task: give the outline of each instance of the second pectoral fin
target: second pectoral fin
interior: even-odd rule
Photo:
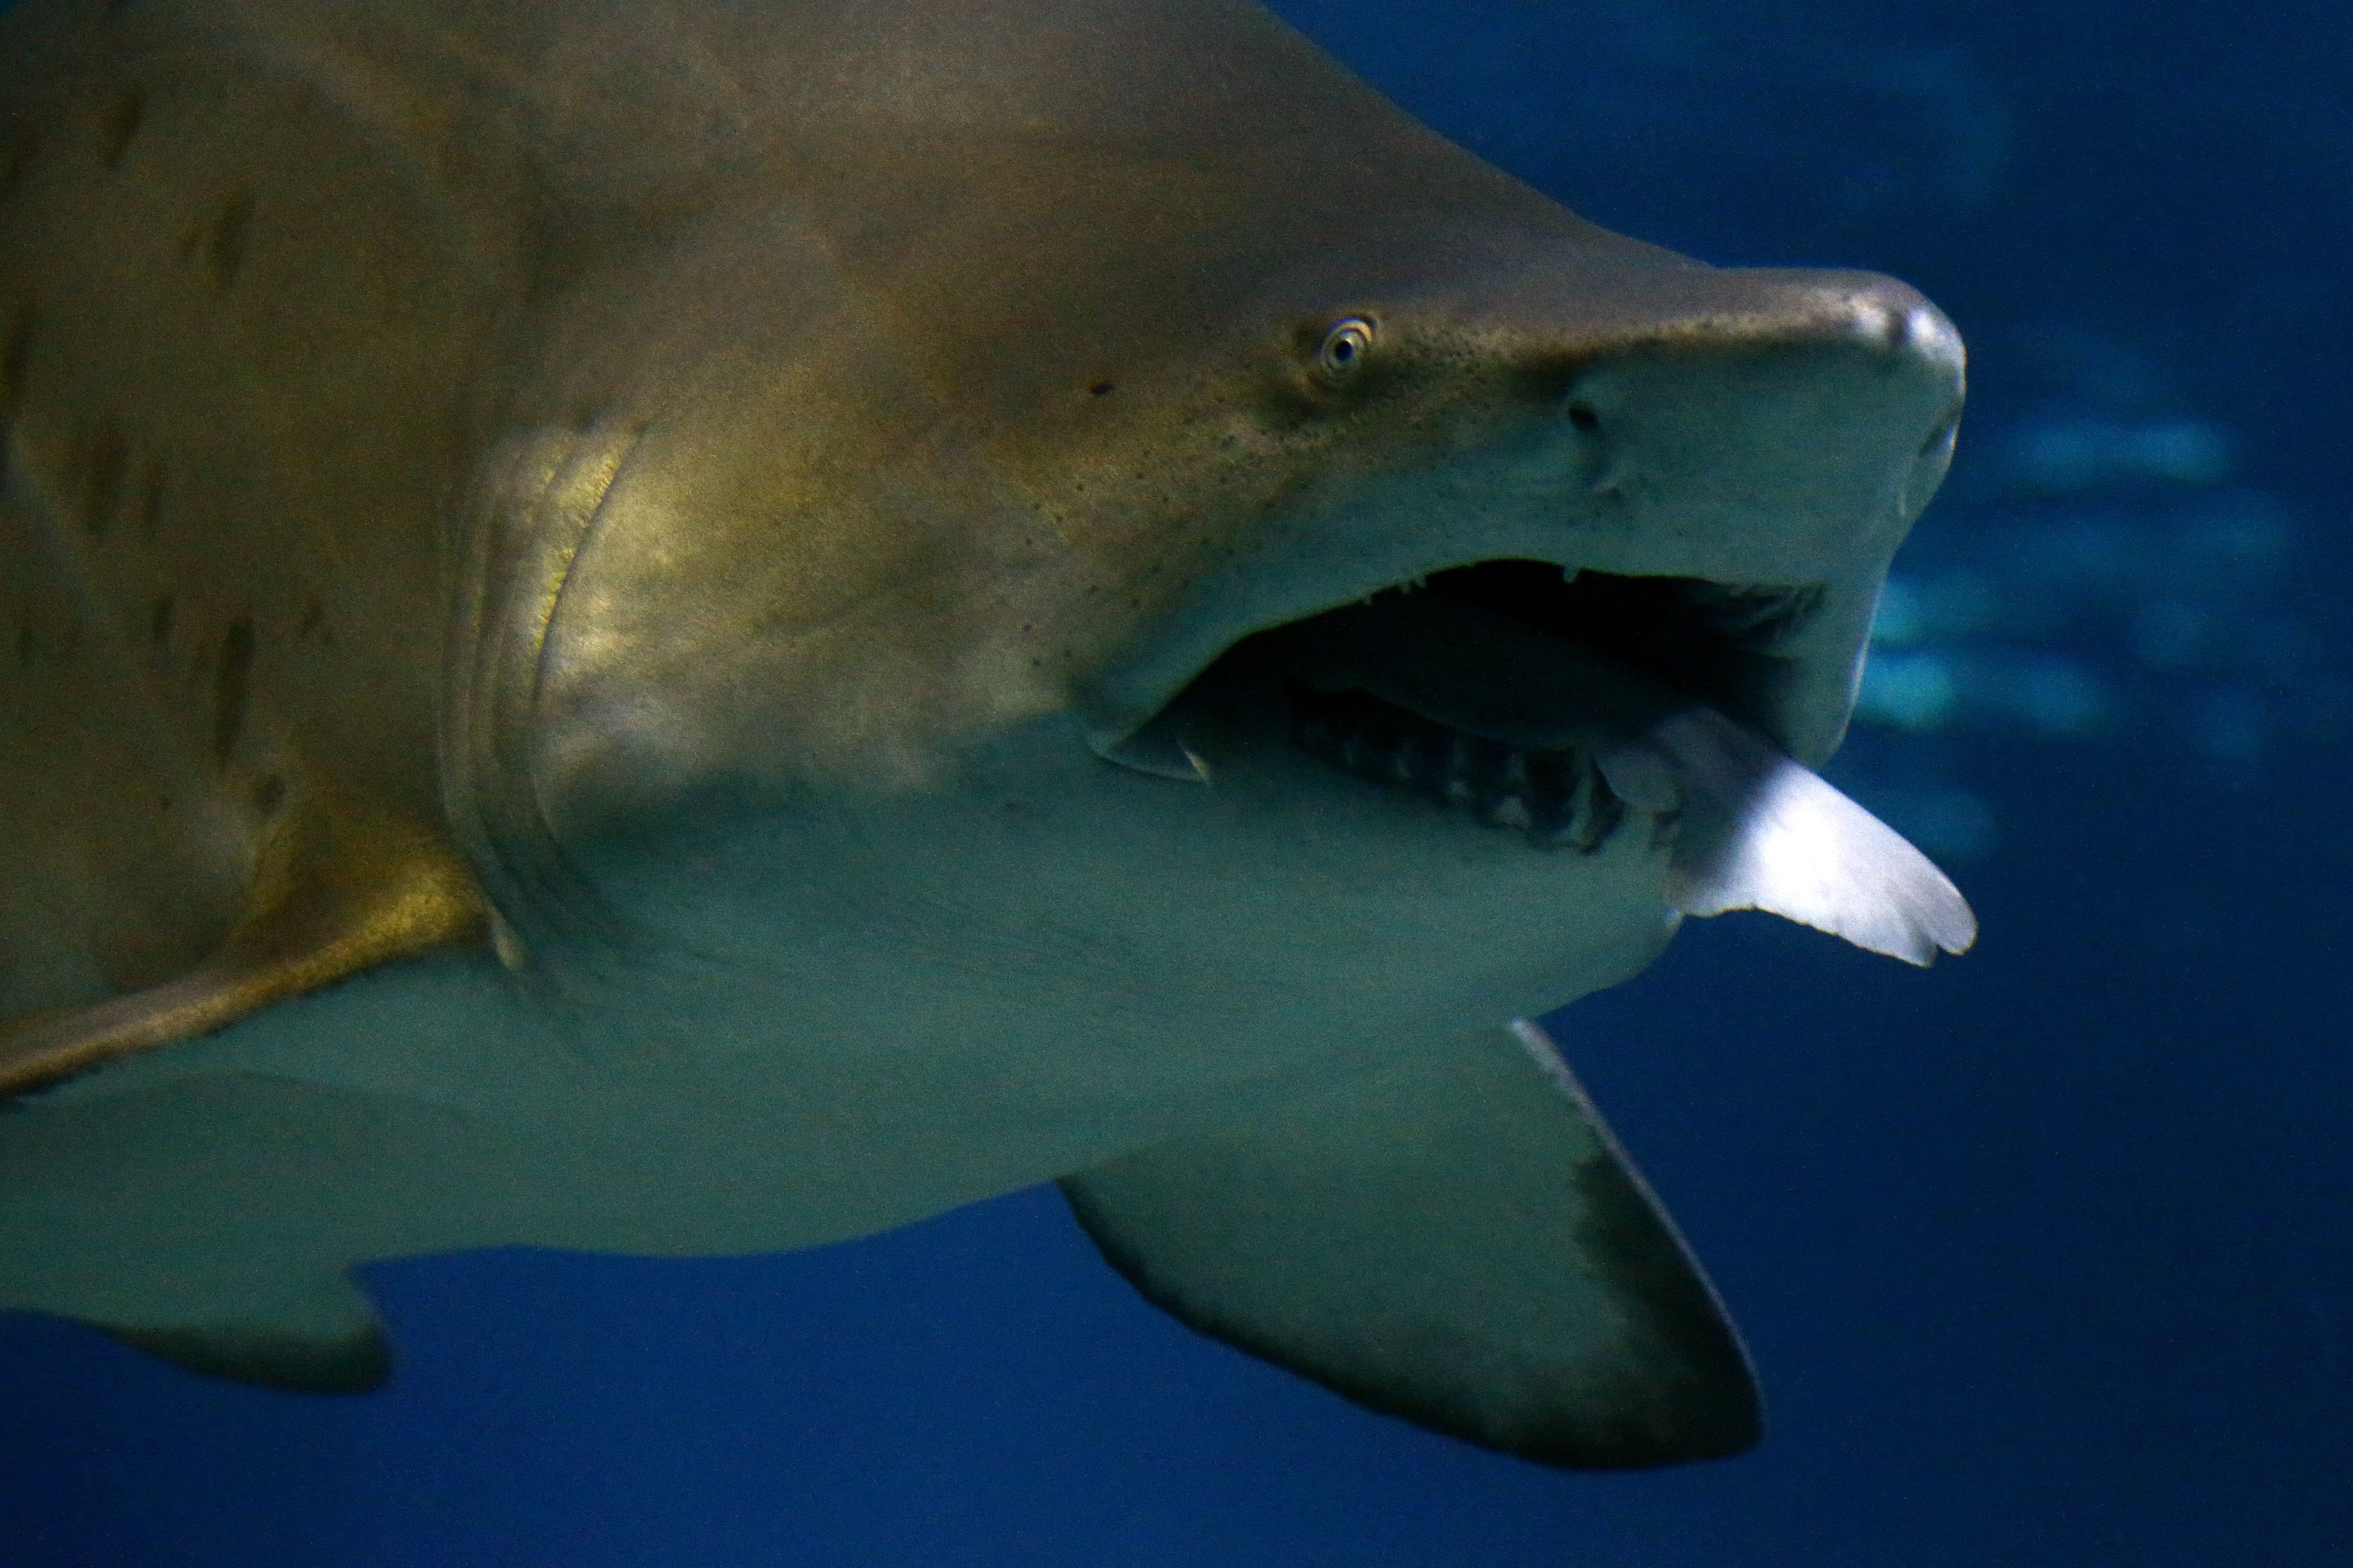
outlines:
[[[1287,1104],[1219,1133],[1166,1144],[1064,1179],[1062,1188],[1080,1221],[1115,1267],[1149,1298],[1194,1328],[1306,1376],[1374,1409],[1538,1462],[1577,1468],[1636,1467],[1726,1456],[1752,1446],[1760,1433],[1759,1402],[1746,1355],[1715,1294],[1667,1219],[1541,1031],[1525,1022],[1451,1041],[1390,1070]]]

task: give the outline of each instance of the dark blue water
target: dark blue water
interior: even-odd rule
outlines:
[[[201,1383],[60,1324],[0,1321],[0,1564],[2336,1564],[2353,1560],[2353,1076],[2345,897],[2353,878],[2348,427],[2353,417],[2353,14],[2336,5],[1852,3],[1849,0],[1293,0],[1290,14],[1430,121],[1603,222],[1718,261],[1867,265],[1905,275],[1943,303],[1972,342],[1973,401],[1954,479],[1899,567],[1919,613],[1888,631],[1843,778],[1955,866],[1985,922],[1979,950],[1923,976],[1763,918],[1692,927],[1651,974],[1553,1021],[1581,1072],[1711,1267],[1763,1368],[1772,1426],[1752,1457],[1655,1476],[1565,1478],[1422,1436],[1194,1337],[1134,1298],[1043,1193],[1026,1195],[824,1254],[691,1265],[509,1254],[401,1263],[368,1271],[404,1358],[391,1392],[359,1401],[302,1399]]]

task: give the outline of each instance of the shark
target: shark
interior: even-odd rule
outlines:
[[[1942,873],[1815,771],[1839,743],[1888,561],[1949,463],[1965,372],[1952,323],[1905,283],[1862,271],[1717,269],[1599,228],[1429,130],[1248,0],[23,0],[0,33],[0,1308],[73,1318],[196,1371],[300,1391],[375,1387],[392,1357],[355,1265],[514,1244],[680,1256],[814,1247],[1050,1180],[1113,1266],[1179,1319],[1371,1407],[1539,1464],[1630,1468],[1740,1453],[1762,1430],[1756,1376],[1721,1299],[1535,1017],[1641,970],[1685,917],[1763,908],[1914,963],[1969,946],[1976,921]]]

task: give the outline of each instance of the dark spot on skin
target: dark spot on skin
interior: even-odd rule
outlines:
[[[152,604],[149,618],[149,634],[151,642],[159,648],[168,642],[176,605],[172,595],[166,594],[158,597]]]
[[[1598,430],[1600,421],[1598,414],[1588,404],[1576,403],[1569,406],[1567,415],[1570,422],[1575,429],[1588,433]]]
[[[0,345],[0,412],[13,413],[22,401],[34,330],[34,311],[29,302],[18,311],[5,345]]]
[[[201,237],[200,249],[203,263],[216,287],[224,291],[233,285],[246,259],[255,201],[250,192],[239,191],[226,198]]]
[[[165,464],[162,457],[150,457],[143,465],[142,475],[140,514],[142,530],[146,537],[153,539],[159,534],[166,484]]]
[[[297,626],[297,635],[308,637],[318,630],[323,619],[323,604],[316,596],[307,601]]]
[[[236,747],[245,726],[249,693],[250,670],[255,650],[255,631],[250,617],[239,617],[226,629],[216,667],[213,690],[213,747],[216,762],[225,766]]]
[[[281,775],[271,773],[259,776],[251,785],[250,799],[254,809],[264,817],[274,815],[284,801],[287,791],[287,781]]]
[[[0,202],[6,202],[16,195],[39,148],[39,138],[37,132],[21,126],[12,126],[0,140]]]
[[[102,537],[119,503],[129,461],[128,445],[120,428],[111,421],[100,427],[90,442],[82,488],[82,520],[85,529],[94,537]]]
[[[1093,384],[1088,388],[1090,395],[1098,397],[1109,395],[1115,390],[1115,385],[1108,381],[1102,381]]]
[[[98,123],[98,151],[102,163],[110,169],[117,168],[137,135],[144,112],[144,96],[142,89],[132,88],[118,94],[101,110]]]

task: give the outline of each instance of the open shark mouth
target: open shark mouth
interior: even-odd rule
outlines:
[[[1535,847],[1594,853],[1629,821],[1629,805],[1649,817],[1654,838],[1672,833],[1680,813],[1679,790],[1622,744],[1643,721],[1695,700],[1767,728],[1791,662],[1779,652],[1820,604],[1819,588],[1730,588],[1695,578],[1622,577],[1519,560],[1498,560],[1450,569],[1366,601],[1261,635],[1293,668],[1286,688],[1294,745],[1356,775],[1461,808],[1493,827],[1521,832]]]
[[[1824,599],[1817,587],[1727,586],[1697,578],[1623,577],[1514,558],[1462,565],[1240,640],[1106,758],[1137,770],[1211,782],[1236,726],[1278,727],[1291,745],[1359,779],[1454,808],[1543,849],[1593,853],[1628,828],[1646,824],[1652,846],[1670,848],[1669,901],[1687,915],[1761,907],[1915,962],[1968,947],[1976,925],[1958,892],[1914,847],[1782,750],[1782,701],[1799,670],[1792,649]]]
[[[1538,847],[1596,851],[1626,820],[1630,803],[1651,816],[1654,833],[1672,830],[1679,807],[1674,786],[1626,745],[1672,710],[1704,703],[1771,734],[1779,694],[1795,665],[1784,651],[1821,602],[1819,588],[1732,588],[1690,577],[1631,577],[1507,558],[1458,567],[1240,640],[1111,757],[1129,766],[1181,778],[1208,774],[1195,741],[1223,715],[1280,708],[1292,744],[1360,778],[1462,809],[1493,827],[1521,831]]]

